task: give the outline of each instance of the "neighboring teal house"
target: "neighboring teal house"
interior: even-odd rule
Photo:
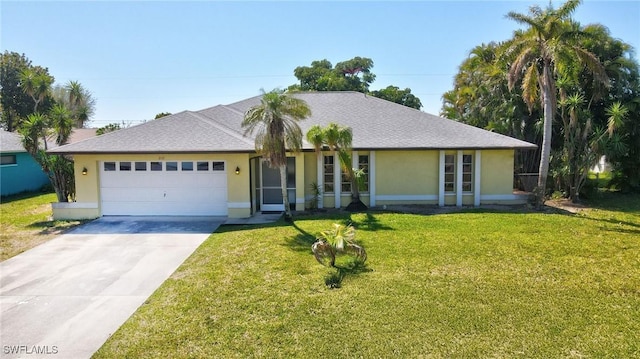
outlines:
[[[21,138],[19,134],[5,131],[0,128],[0,191],[1,196],[6,196],[23,192],[38,190],[51,183],[49,179],[40,166],[25,149],[21,142]]]

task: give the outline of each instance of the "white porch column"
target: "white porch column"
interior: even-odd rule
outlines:
[[[445,206],[445,151],[440,149],[439,154],[439,162],[438,185],[438,206]]]
[[[463,151],[459,150],[457,151],[456,170],[456,206],[461,207],[462,205],[462,193],[463,167]]]
[[[323,204],[324,188],[323,180],[324,178],[324,162],[323,157],[324,159],[322,152],[318,152],[317,157],[317,180],[316,182],[321,192],[321,193],[318,199],[318,208],[324,208]]]
[[[370,151],[369,158],[369,185],[370,203],[370,207],[376,207],[376,189],[375,185],[376,181],[375,180],[376,176],[375,163],[375,151]]]
[[[351,165],[353,169],[358,169],[359,167],[358,152],[356,151],[352,151],[352,163]]]
[[[334,197],[335,203],[334,207],[339,209],[341,206],[341,168],[339,156],[336,150],[334,154]]]
[[[476,150],[475,153],[474,177],[474,184],[473,188],[474,192],[474,206],[480,206],[481,190],[481,152],[480,150]]]
[[[305,207],[305,180],[304,175],[305,171],[304,166],[305,162],[304,158],[305,154],[302,152],[295,154],[295,183],[296,187],[295,191],[296,195],[295,202],[295,211],[304,211]]]

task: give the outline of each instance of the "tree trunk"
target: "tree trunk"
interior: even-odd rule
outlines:
[[[282,192],[285,214],[285,221],[291,221],[292,217],[289,200],[288,196],[287,185],[287,176],[286,161],[285,164],[279,167],[280,171],[280,176]]]
[[[536,205],[538,209],[544,204],[546,192],[546,183],[548,174],[551,149],[552,129],[554,114],[554,108],[552,100],[554,96],[552,95],[553,87],[550,81],[553,81],[549,64],[545,63],[543,71],[541,94],[543,98],[544,124],[542,148],[539,168],[538,187],[536,190]]]
[[[369,208],[361,201],[360,196],[358,184],[359,184],[354,172],[352,168],[349,168],[348,172],[350,177],[351,189],[351,201],[349,205],[345,209],[351,212],[358,212],[367,210]]]

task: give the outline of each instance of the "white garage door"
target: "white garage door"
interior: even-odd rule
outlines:
[[[226,163],[222,161],[106,161],[101,163],[100,180],[102,215],[153,215],[200,216],[227,215],[227,174]]]

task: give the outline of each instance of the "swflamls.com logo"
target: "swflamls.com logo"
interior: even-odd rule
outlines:
[[[23,345],[3,345],[3,354],[26,354],[28,355],[35,354],[54,355],[58,353],[58,346],[38,345],[33,346]]]

